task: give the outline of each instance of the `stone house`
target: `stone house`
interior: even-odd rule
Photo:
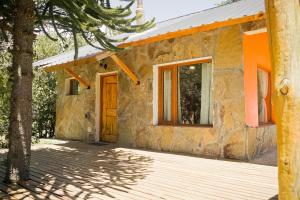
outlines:
[[[264,0],[243,0],[235,3],[206,10],[157,23],[156,27],[148,31],[130,36],[127,41],[119,45],[125,48],[122,52],[116,53],[99,50],[89,46],[80,47],[78,60],[73,60],[73,52],[68,52],[36,62],[34,66],[39,66],[48,71],[57,73],[58,87],[56,130],[56,138],[94,142],[112,142],[128,146],[164,151],[186,153],[217,158],[251,159],[258,155],[263,153],[276,146],[276,129],[272,112],[270,79],[272,75],[266,27]]]

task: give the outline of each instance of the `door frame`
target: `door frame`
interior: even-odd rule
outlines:
[[[104,76],[115,75],[117,76],[117,81],[118,79],[118,71],[111,71],[113,72],[97,73],[96,76],[96,81],[95,86],[96,92],[95,109],[96,118],[95,119],[96,127],[95,142],[100,142],[101,134],[101,125],[100,121],[101,117],[101,96],[102,88],[101,81]]]

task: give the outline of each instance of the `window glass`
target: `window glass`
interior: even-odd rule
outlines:
[[[211,90],[211,68],[210,64],[199,64],[195,65],[179,67],[178,72],[178,118],[179,124],[186,125],[190,125],[211,124],[210,106]]]
[[[79,93],[79,81],[78,81],[75,79],[70,79],[70,95],[78,95]]]
[[[172,71],[166,70],[163,73],[163,86],[164,84],[163,91],[163,107],[164,115],[163,117],[164,121],[171,121],[171,117],[172,115],[171,111],[171,107],[172,83]]]
[[[160,99],[162,107],[159,108],[161,123],[177,125],[208,125],[212,124],[212,108],[211,93],[212,71],[211,63],[204,63],[200,64],[195,64],[183,66],[168,66],[161,69],[162,83],[160,84],[162,88],[159,99]]]

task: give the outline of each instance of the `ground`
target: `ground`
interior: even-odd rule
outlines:
[[[112,145],[90,145],[79,142],[56,141],[51,144],[43,142],[33,147],[31,167],[31,179],[28,183],[24,183],[16,186],[7,186],[0,182],[0,199],[64,199],[68,200],[79,199],[98,199],[102,200],[115,199],[127,200],[138,199],[176,199],[198,200],[221,199],[244,199],[263,200],[272,199],[277,193],[277,167],[240,162],[207,159],[191,156],[156,152],[144,150],[123,148]],[[1,164],[0,178],[3,179],[4,169]],[[1,150],[1,159],[4,160],[6,150]]]

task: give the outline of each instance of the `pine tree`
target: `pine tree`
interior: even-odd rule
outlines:
[[[132,25],[137,19],[137,17],[131,17],[131,7],[135,1],[129,2],[127,6],[122,7],[112,8],[109,0],[0,0],[0,38],[9,41],[11,37],[13,45],[10,51],[12,55],[12,65],[11,70],[12,89],[10,102],[9,133],[9,150],[7,158],[7,164],[5,181],[10,182],[25,181],[29,179],[29,174],[32,125],[32,88],[33,72],[32,68],[33,58],[33,44],[36,33],[42,32],[53,40],[60,40],[64,41],[66,37],[68,38],[72,37],[74,41],[75,51],[74,57],[77,58],[78,52],[78,36],[83,37],[87,43],[100,49],[106,49],[116,51],[121,50],[114,44],[125,40],[126,38],[115,40],[108,37],[106,33],[102,31],[104,27],[120,33],[125,33],[140,32],[153,26],[153,21],[147,22],[141,25]],[[52,37],[48,32],[53,31],[56,33],[56,37]]]

